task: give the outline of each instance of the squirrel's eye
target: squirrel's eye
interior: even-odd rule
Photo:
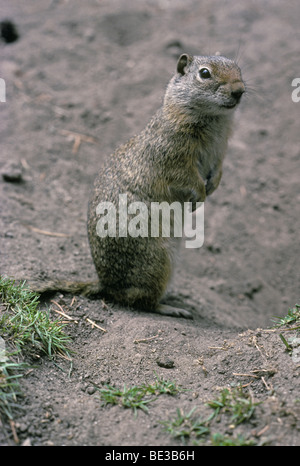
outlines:
[[[199,74],[202,79],[207,79],[211,78],[211,74],[209,70],[206,68],[202,68],[199,70]]]

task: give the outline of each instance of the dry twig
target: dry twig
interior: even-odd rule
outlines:
[[[141,343],[146,343],[158,337],[159,335],[158,333],[157,335],[150,337],[142,339],[138,339],[134,340],[135,345],[136,344]]]
[[[70,237],[71,235],[66,234],[62,233],[52,232],[45,230],[40,229],[27,224],[23,224],[25,227],[37,233],[49,236],[60,237]]]
[[[95,144],[96,143],[96,139],[90,136],[85,135],[80,133],[63,129],[59,131],[61,135],[67,136],[68,141],[69,140],[74,141],[72,151],[73,154],[76,154],[82,141],[91,143]]]
[[[87,318],[86,317],[87,322],[89,322],[92,326],[93,327],[95,326],[96,327],[102,331],[105,332],[107,332],[107,330],[101,327],[93,321],[91,319]]]
[[[72,322],[79,323],[74,318],[66,314],[63,309],[56,301],[52,300],[50,301],[57,306],[60,310],[52,309],[55,312],[61,315],[66,318],[70,321],[74,321]]]

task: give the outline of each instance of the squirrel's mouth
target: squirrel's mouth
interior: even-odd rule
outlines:
[[[223,108],[232,109],[237,105],[237,102],[230,104],[226,104],[222,105]]]

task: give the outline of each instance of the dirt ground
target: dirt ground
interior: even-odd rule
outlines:
[[[1,273],[19,279],[38,279],[61,278],[82,280],[95,279],[95,273],[88,246],[86,227],[87,203],[94,177],[106,158],[117,146],[142,129],[161,103],[165,87],[173,72],[180,53],[211,54],[218,53],[238,60],[249,89],[237,112],[235,129],[225,162],[223,179],[218,189],[205,203],[205,241],[202,248],[195,250],[183,248],[173,287],[176,302],[193,312],[193,321],[131,311],[103,301],[58,294],[52,298],[79,322],[67,324],[66,332],[72,336],[73,361],[36,356],[34,369],[22,379],[23,409],[15,418],[15,430],[21,445],[183,445],[163,430],[161,422],[175,417],[177,407],[187,413],[196,406],[199,417],[208,414],[205,402],[218,397],[218,389],[241,383],[249,388],[255,400],[262,401],[251,420],[233,431],[227,419],[222,418],[213,431],[235,436],[240,433],[264,445],[300,445],[299,404],[299,360],[289,355],[277,331],[270,331],[273,316],[285,316],[289,308],[299,301],[300,214],[299,167],[299,104],[292,101],[292,80],[299,76],[299,24],[300,8],[298,0],[276,1],[160,0],[101,0],[1,1],[1,19],[10,18],[17,25],[20,36],[16,42],[1,45],[0,77],[6,82],[6,102],[0,102],[1,136],[0,170],[1,222],[0,237]],[[155,374],[178,383],[187,390],[174,397],[163,395],[149,406],[149,415],[140,411],[136,418],[130,410],[117,406],[102,406],[95,385],[102,386],[108,383],[120,387],[154,381]],[[14,445],[14,438],[8,425],[0,434],[0,445]],[[107,331],[92,327],[86,320],[87,316]],[[208,436],[202,443],[211,444]]]

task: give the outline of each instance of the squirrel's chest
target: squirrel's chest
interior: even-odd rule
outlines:
[[[213,122],[205,128],[202,128],[199,132],[197,137],[194,142],[194,152],[192,156],[203,179],[205,179],[210,176],[211,172],[219,168],[223,161],[225,153],[227,149],[228,140],[231,130],[231,121],[220,119]]]
[[[213,172],[222,164],[224,156],[225,151],[226,141],[221,144],[214,141],[210,141],[205,144],[203,144],[201,140],[195,148],[193,155],[193,159],[196,166],[201,176],[204,180],[208,178],[211,174]]]

